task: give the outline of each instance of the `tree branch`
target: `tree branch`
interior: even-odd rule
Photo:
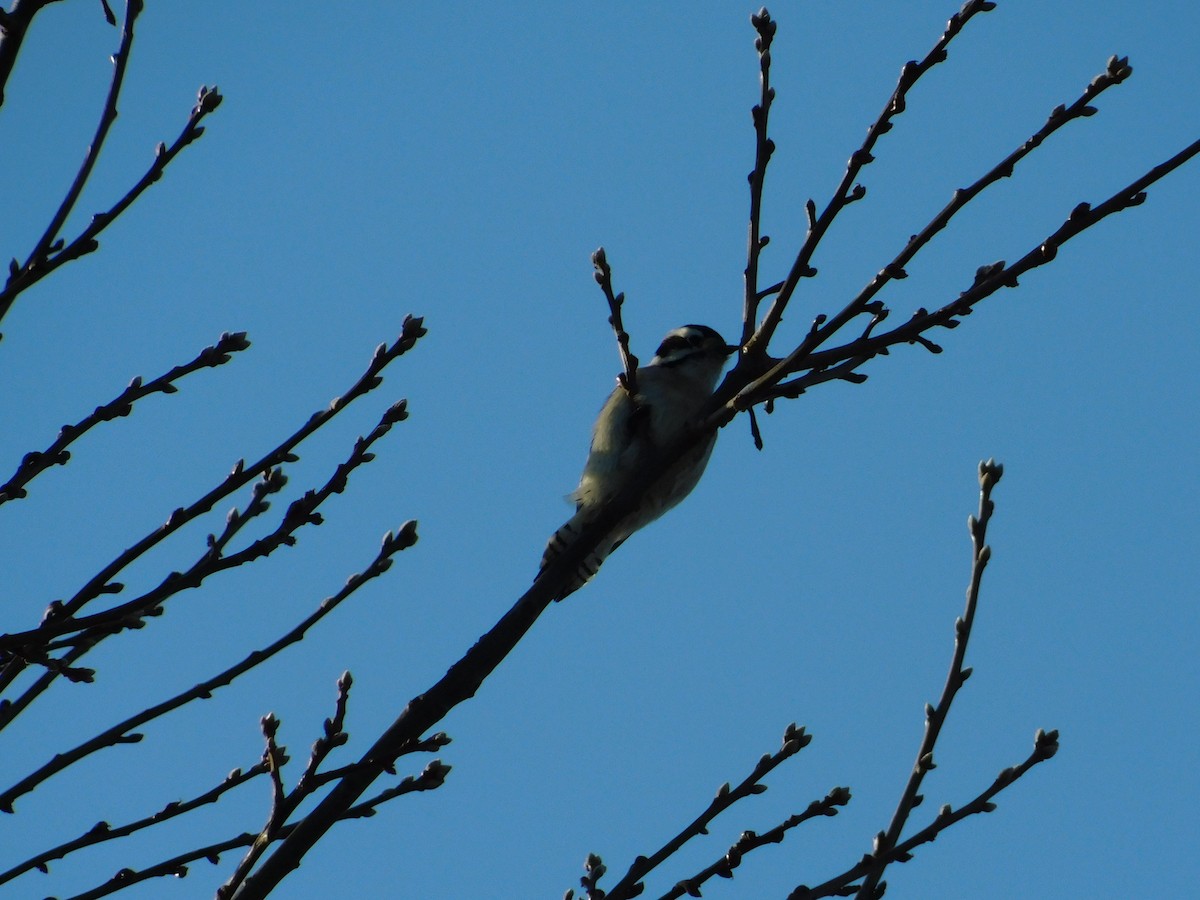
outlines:
[[[0,874],[0,885],[34,869],[48,874],[48,863],[63,858],[80,849],[124,837],[182,815],[202,806],[216,802],[227,792],[267,772],[265,763],[260,762],[246,770],[235,769],[217,786],[187,801],[173,801],[154,814],[121,826],[113,827],[103,820],[78,837],[36,855]]]
[[[699,896],[700,886],[715,876],[733,879],[733,870],[737,868],[746,854],[762,846],[781,843],[788,831],[811,819],[837,816],[840,807],[846,805],[850,799],[850,790],[844,787],[835,787],[821,800],[814,801],[801,813],[796,814],[763,834],[746,830],[722,857],[695,875],[676,884],[672,889],[662,896],[659,900],[675,900],[684,896]]]
[[[795,755],[812,741],[812,736],[792,722],[785,731],[781,748],[773,754],[764,754],[750,774],[734,788],[728,783],[723,784],[707,808],[694,820],[664,845],[648,857],[638,856],[620,881],[603,895],[610,900],[624,900],[640,895],[644,889],[643,878],[677,852],[694,837],[708,834],[708,826],[716,817],[742,799],[765,792],[768,788],[761,783],[762,779],[784,761]]]
[[[177,508],[164,524],[135,543],[102,569],[68,601],[52,606],[45,621],[37,628],[29,631],[0,635],[0,651],[18,652],[22,646],[78,631],[87,626],[87,621],[73,615],[87,603],[101,595],[119,592],[124,587],[112,579],[127,566],[188,523],[211,510],[215,504],[273,468],[296,459],[295,448],[355,400],[378,387],[383,380],[380,374],[385,367],[411,349],[426,332],[420,318],[408,316],[405,321],[402,333],[392,345],[380,344],[367,369],[345,393],[335,398],[328,407],[313,414],[304,425],[256,462],[248,466],[241,459],[221,483],[187,507]],[[0,687],[10,682],[10,678],[0,683]]]
[[[760,102],[751,109],[755,133],[755,164],[748,176],[750,191],[750,204],[747,249],[747,263],[744,273],[743,328],[739,344],[745,345],[753,334],[759,304],[765,295],[758,288],[759,259],[762,250],[769,242],[769,238],[761,235],[762,194],[766,173],[775,144],[768,136],[769,113],[776,91],[770,86],[771,46],[778,25],[764,6],[758,13],[751,16],[751,22],[757,33],[755,47],[759,56],[760,78]]]
[[[102,885],[63,900],[96,900],[120,891],[135,884],[159,877],[185,877],[192,862],[205,860],[215,865],[220,863],[220,854],[239,848],[250,846],[257,837],[254,833],[242,833],[234,837],[183,853],[160,863],[140,870],[124,868]],[[418,776],[407,776],[398,784],[351,808],[342,816],[342,820],[371,817],[382,803],[406,794],[437,789],[443,783],[450,767],[437,760],[428,763]],[[284,825],[276,839],[287,838],[295,829],[295,825]]]
[[[978,475],[980,493],[978,514],[969,517],[969,528],[972,545],[972,564],[964,614],[955,621],[954,652],[940,699],[936,705],[925,705],[925,730],[914,765],[892,818],[887,828],[877,836],[873,853],[876,863],[868,873],[858,894],[859,900],[872,900],[889,860],[887,855],[898,843],[908,817],[923,798],[920,792],[925,775],[935,767],[934,754],[935,746],[958,691],[973,671],[963,665],[975,617],[983,575],[991,556],[991,549],[986,542],[987,528],[994,510],[992,491],[1003,475],[1003,466],[990,460],[980,463]]]
[[[801,278],[817,274],[810,264],[814,252],[830,226],[846,205],[865,197],[865,188],[855,182],[862,168],[875,160],[872,151],[879,137],[891,130],[893,118],[904,111],[908,92],[925,73],[947,58],[947,46],[976,14],[994,9],[996,4],[987,0],[968,0],[959,12],[952,15],[943,34],[922,61],[910,61],[904,65],[896,87],[880,115],[870,127],[863,145],[850,156],[842,179],[819,218],[815,213],[815,206],[809,201],[809,230],[788,275],[759,327],[746,345],[745,355],[760,358],[766,355],[768,345]]]
[[[600,247],[592,255],[595,280],[605,295],[610,311],[609,323],[612,327],[616,338],[623,371],[618,377],[619,383],[631,398],[635,398],[637,394],[636,374],[639,361],[629,350],[629,335],[624,329],[621,311],[625,297],[623,293],[614,295],[611,278],[611,271],[604,248]]]
[[[72,749],[58,753],[44,765],[0,794],[0,811],[12,813],[15,801],[66,768],[104,748],[140,742],[142,735],[135,730],[193,701],[210,699],[215,691],[230,684],[237,678],[268,660],[287,647],[302,640],[309,630],[367,582],[381,575],[391,567],[393,555],[414,545],[417,539],[416,522],[409,520],[394,534],[390,531],[385,535],[380,549],[373,561],[360,573],[350,576],[338,592],[322,601],[316,610],[292,629],[270,644],[253,652],[234,665],[174,696],[129,717]]]
[[[244,332],[223,333],[217,343],[202,350],[197,357],[144,384],[141,376],[135,377],[121,394],[113,400],[96,408],[93,412],[73,425],[64,425],[54,442],[46,450],[27,453],[10,479],[0,487],[0,505],[10,500],[21,499],[27,495],[25,488],[34,478],[53,466],[66,464],[70,458],[68,447],[98,424],[129,415],[135,402],[153,393],[173,394],[179,390],[174,383],[186,375],[198,370],[222,365],[231,360],[232,354],[246,349],[251,345]]]
[[[26,35],[35,15],[44,8],[57,0],[14,0],[11,9],[5,10],[0,9],[0,73],[0,107],[5,100],[5,88]]]
[[[205,129],[200,123],[219,106],[223,98],[216,87],[201,86],[197,101],[182,131],[170,147],[160,142],[156,148],[154,160],[140,180],[107,211],[95,214],[86,228],[69,244],[56,237],[63,223],[55,224],[58,214],[23,266],[13,259],[10,264],[7,282],[0,292],[0,321],[6,315],[18,295],[62,265],[98,249],[97,236],[119,216],[152,184],[159,180],[169,163],[187,146],[202,136]],[[77,197],[78,191],[74,184],[59,211],[63,219]],[[91,163],[86,160],[79,174],[85,178],[90,175]],[[99,153],[99,145],[94,142],[88,154]],[[108,113],[108,105],[101,123],[106,134],[105,117]],[[140,8],[142,0],[129,0]],[[110,91],[110,101],[115,104],[115,94]],[[119,88],[114,72],[114,86]],[[97,135],[102,140],[103,136],[98,129]]]
[[[828,380],[821,372],[854,357],[863,361],[887,352],[889,347],[903,343],[923,343],[936,353],[940,348],[922,336],[935,327],[953,328],[980,302],[1005,287],[1016,287],[1020,275],[1053,260],[1061,246],[1110,215],[1141,204],[1146,198],[1145,189],[1200,153],[1200,144],[1198,140],[1144,174],[1095,207],[1085,202],[1077,205],[1060,227],[1013,264],[1008,266],[1002,261],[978,268],[973,285],[953,301],[932,312],[920,308],[905,324],[883,334],[868,334],[838,347],[816,352],[814,347],[825,341],[856,316],[869,311],[849,305],[839,314],[813,330],[801,345],[758,378],[749,379],[733,370],[718,391],[717,398],[726,398],[737,412],[772,398],[797,396],[813,384]],[[808,373],[789,382],[781,379],[797,372]]]
[[[991,812],[997,808],[993,798],[1024,775],[1035,766],[1053,757],[1058,751],[1058,732],[1037,730],[1032,753],[1020,764],[1002,770],[990,786],[972,800],[955,810],[948,803],[942,807],[934,821],[887,853],[887,862],[909,862],[916,847],[934,841],[942,831],[972,815]],[[814,888],[800,885],[789,894],[787,900],[817,900],[824,897],[861,895],[861,886],[852,884],[869,872],[879,861],[875,854],[867,854],[856,866]],[[881,897],[887,885],[882,882],[874,894],[876,898]]]

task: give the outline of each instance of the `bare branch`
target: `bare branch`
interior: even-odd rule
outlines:
[[[610,310],[609,322],[613,329],[617,342],[623,370],[618,377],[618,381],[630,397],[637,397],[636,374],[639,361],[629,350],[629,336],[623,325],[621,310],[625,298],[623,293],[614,295],[611,278],[611,271],[604,248],[600,247],[592,255],[592,261],[595,269],[594,278],[604,293]]]
[[[860,148],[851,155],[842,179],[820,217],[814,216],[815,207],[810,207],[810,223],[808,232],[782,288],[776,296],[763,321],[746,345],[745,354],[752,356],[765,356],[770,341],[801,278],[816,275],[810,264],[814,252],[833,221],[845,206],[865,196],[865,188],[855,182],[862,168],[875,160],[872,151],[879,137],[891,130],[893,118],[904,111],[908,92],[925,73],[947,58],[947,46],[976,14],[994,9],[995,3],[984,0],[969,0],[959,12],[952,15],[944,32],[923,60],[907,62],[902,69],[897,85],[876,121],[868,129],[867,136]]]
[[[1003,475],[1003,466],[990,460],[979,464],[980,493],[978,515],[969,517],[968,525],[972,544],[972,564],[964,614],[955,621],[954,652],[941,696],[936,705],[926,705],[925,730],[912,771],[887,829],[878,836],[873,853],[877,861],[868,874],[858,894],[859,900],[873,898],[888,862],[887,853],[898,844],[909,815],[920,802],[920,791],[925,775],[935,767],[934,754],[935,746],[956,695],[971,673],[963,664],[975,617],[983,574],[991,556],[991,548],[986,543],[987,528],[994,510],[991,494]]]
[[[35,15],[56,0],[14,0],[11,8],[7,10],[0,9],[0,107],[5,99],[4,90],[26,35]]]
[[[242,884],[271,843],[280,837],[288,818],[311,794],[326,782],[317,777],[317,768],[331,750],[346,743],[349,736],[342,729],[351,681],[348,671],[339,679],[337,709],[333,718],[325,720],[325,735],[314,744],[312,756],[294,790],[289,792],[284,787],[280,770],[287,759],[285,751],[274,743],[279,722],[271,714],[263,719],[263,729],[267,742],[267,757],[271,762],[273,790],[271,808],[267,823],[257,836],[231,876],[217,892],[218,900],[231,897]],[[440,785],[451,768],[434,759],[417,779],[409,778],[359,807],[363,816],[373,815],[375,807],[380,803],[413,790],[433,789]],[[357,766],[345,768],[339,777],[352,777]],[[449,739],[442,733],[435,742],[440,745],[448,743]],[[340,818],[355,817],[348,809]],[[425,786],[417,786],[417,781],[426,781]]]
[[[221,854],[251,845],[258,835],[246,832],[209,845],[191,850],[154,865],[138,870],[127,868],[121,870],[110,879],[97,887],[63,900],[98,900],[138,883],[161,877],[185,877],[188,873],[188,867],[191,863],[203,860],[215,865],[219,864]],[[372,817],[381,804],[409,793],[434,790],[442,785],[451,767],[435,759],[417,776],[407,776],[398,784],[347,810],[341,820]],[[276,840],[288,837],[295,829],[296,825],[285,825],[280,830]]]
[[[19,662],[44,662],[44,650],[70,648],[63,661],[74,662],[100,642],[127,629],[144,627],[146,617],[161,615],[167,600],[183,591],[198,588],[209,576],[252,562],[296,541],[295,533],[305,525],[321,525],[324,519],[316,510],[333,494],[343,492],[352,470],[375,459],[369,448],[407,415],[405,401],[399,401],[387,410],[376,427],[365,438],[359,437],[350,456],[321,488],[309,491],[291,504],[275,530],[236,553],[224,554],[225,546],[246,521],[264,513],[269,507],[268,496],[281,490],[287,480],[280,469],[269,470],[255,487],[251,501],[244,512],[231,511],[222,536],[209,535],[207,551],[185,572],[170,572],[157,587],[136,598],[93,615],[60,620],[49,617],[34,632],[51,631],[64,624],[71,624],[73,634],[57,643],[27,643],[14,653],[10,668]],[[6,727],[46,689],[53,679],[45,675],[19,698],[0,707],[0,728]]]
[[[137,18],[144,9],[144,0],[126,0],[120,45],[112,57],[113,73],[109,89],[95,134],[78,172],[65,197],[26,262],[26,268],[31,268],[47,258],[65,222],[90,176],[111,126],[118,116],[117,105],[134,38],[134,28]]]
[[[96,408],[93,412],[73,425],[64,425],[54,442],[45,451],[34,451],[25,455],[13,476],[0,487],[0,505],[10,500],[24,498],[27,494],[25,487],[37,476],[53,466],[66,464],[71,456],[67,448],[99,423],[130,415],[135,402],[153,393],[173,394],[179,390],[174,383],[186,375],[201,369],[223,365],[232,359],[232,354],[247,349],[250,345],[244,332],[222,334],[217,343],[204,349],[195,359],[174,368],[149,382],[144,382],[140,376],[135,377],[121,394],[113,400]]]
[[[755,165],[748,177],[750,189],[750,205],[747,250],[747,264],[744,275],[743,329],[739,344],[745,345],[753,333],[760,301],[768,294],[758,290],[758,272],[760,253],[770,240],[761,234],[762,194],[766,173],[775,144],[768,136],[769,115],[775,92],[770,85],[771,45],[778,26],[764,6],[758,13],[751,16],[751,22],[757,33],[755,47],[759,55],[760,75],[760,102],[751,109],[755,133]]]
[[[361,573],[351,576],[337,593],[325,599],[316,610],[291,630],[269,645],[253,652],[236,664],[185,691],[128,718],[70,750],[58,753],[43,766],[0,794],[0,811],[12,812],[15,800],[28,793],[47,780],[80,760],[104,748],[139,742],[143,736],[135,730],[160,717],[198,699],[210,699],[215,691],[268,660],[285,648],[302,640],[309,630],[367,582],[381,575],[392,566],[392,555],[414,545],[417,539],[416,522],[408,521],[395,533],[387,532],[375,558]]]
[[[29,871],[36,869],[44,873],[49,871],[48,863],[63,858],[80,849],[121,838],[187,813],[202,806],[216,802],[227,792],[267,772],[266,764],[261,762],[245,770],[235,769],[217,786],[187,801],[173,801],[155,813],[124,825],[113,827],[103,820],[78,837],[38,854],[0,874],[0,884],[5,883]]]
[[[746,854],[762,846],[781,843],[788,831],[811,819],[837,816],[840,806],[844,806],[850,801],[850,790],[844,787],[835,787],[821,800],[814,801],[802,812],[794,815],[768,831],[761,834],[751,831],[744,832],[722,857],[694,875],[678,883],[659,900],[675,900],[684,896],[699,896],[700,886],[714,877],[731,878]]]
[[[1052,758],[1058,751],[1058,732],[1039,729],[1035,734],[1034,749],[1024,761],[1017,765],[1002,770],[990,786],[972,800],[955,810],[947,804],[942,807],[933,822],[885,854],[888,862],[906,862],[912,859],[913,851],[920,845],[931,842],[944,830],[970,816],[995,811],[996,805],[992,799],[1035,766]],[[862,886],[853,883],[864,877],[879,861],[877,854],[867,854],[858,864],[845,872],[813,888],[801,884],[789,894],[787,900],[814,900],[825,897],[862,895]],[[886,888],[886,882],[880,882],[873,896],[880,897]]]
[[[1085,203],[1078,204],[1061,226],[1012,265],[999,262],[979,268],[971,287],[960,294],[955,300],[932,312],[921,308],[904,324],[881,334],[870,334],[835,348],[818,352],[811,349],[824,341],[856,316],[868,311],[850,306],[811,333],[799,347],[761,376],[736,390],[737,379],[728,377],[717,394],[719,400],[733,390],[732,409],[739,411],[773,397],[796,396],[809,386],[828,380],[822,372],[851,358],[865,360],[887,352],[888,348],[897,344],[918,342],[924,333],[936,327],[953,328],[980,302],[1005,287],[1017,287],[1019,276],[1054,259],[1062,245],[1108,216],[1145,202],[1145,189],[1200,153],[1200,144],[1198,140],[1144,174],[1095,207]],[[799,372],[808,373],[790,381],[781,381],[784,376]],[[714,425],[722,425],[729,419],[722,415],[715,418]]]
[[[1098,111],[1089,104],[1099,95],[1110,87],[1120,84],[1133,73],[1127,57],[1119,58],[1113,55],[1107,62],[1105,71],[1093,78],[1080,96],[1069,105],[1058,105],[1050,114],[1044,125],[1004,159],[969,187],[956,190],[950,202],[917,234],[912,237],[900,253],[887,265],[876,276],[851,303],[848,308],[866,310],[871,300],[888,281],[907,277],[906,266],[935,235],[945,228],[957,213],[989,186],[1004,178],[1011,177],[1016,165],[1037,148],[1049,137],[1069,122],[1094,115]]]
[[[127,549],[101,570],[69,600],[51,607],[46,621],[31,631],[0,635],[0,651],[19,652],[24,644],[43,642],[50,638],[78,631],[88,626],[87,620],[73,616],[85,604],[104,594],[117,593],[124,587],[112,579],[127,566],[188,523],[209,511],[218,502],[273,468],[296,459],[295,448],[355,400],[378,387],[382,382],[381,372],[389,364],[412,348],[418,339],[426,333],[420,318],[408,316],[399,338],[390,346],[382,344],[378,347],[367,369],[346,392],[332,401],[328,407],[313,414],[305,424],[259,460],[248,466],[241,459],[221,483],[187,507],[177,508],[164,524]],[[0,688],[10,682],[10,678],[0,682]]]
[[[95,214],[86,228],[68,244],[56,237],[62,223],[55,227],[49,243],[40,242],[22,266],[14,259],[10,264],[8,279],[0,294],[0,320],[5,316],[19,294],[64,264],[99,249],[98,235],[119,216],[152,184],[159,180],[168,165],[183,149],[203,135],[205,129],[200,123],[219,106],[223,98],[216,87],[201,86],[197,100],[181,133],[169,147],[160,142],[155,151],[155,158],[141,179],[107,211]],[[68,195],[72,206],[75,199]],[[143,0],[135,0],[139,7]]]
[[[691,839],[708,833],[708,826],[716,817],[742,799],[765,792],[767,788],[761,783],[762,779],[784,761],[795,755],[812,741],[812,736],[792,722],[785,731],[781,748],[773,754],[764,754],[749,775],[734,788],[725,782],[707,808],[694,820],[669,841],[648,857],[642,856],[637,857],[624,876],[604,895],[610,900],[623,900],[639,895],[645,887],[640,880],[677,852]]]

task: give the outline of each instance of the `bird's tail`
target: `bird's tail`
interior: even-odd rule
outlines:
[[[575,540],[588,522],[588,517],[584,510],[580,510],[569,520],[561,526],[549,540],[543,555],[539,569],[539,576],[551,562],[563,553]],[[594,576],[603,562],[616,546],[606,539],[578,565],[571,580],[567,582],[563,589],[554,599],[560,601],[580,588]]]

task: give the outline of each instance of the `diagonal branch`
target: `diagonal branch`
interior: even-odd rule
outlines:
[[[845,207],[865,196],[865,187],[855,183],[862,168],[875,160],[872,151],[879,138],[893,128],[892,119],[904,111],[908,92],[925,73],[946,59],[948,45],[975,15],[995,9],[995,3],[988,0],[968,0],[959,12],[951,16],[944,32],[927,55],[920,61],[910,61],[904,65],[896,87],[880,115],[870,127],[863,143],[850,157],[843,178],[819,217],[811,200],[808,205],[809,225],[807,234],[788,275],[759,327],[747,345],[746,354],[755,357],[765,357],[769,343],[801,278],[816,275],[809,262],[831,224]]]
[[[57,0],[14,0],[11,8],[7,10],[0,8],[0,107],[5,99],[5,88],[26,35],[35,15],[44,8]]]
[[[604,895],[611,900],[624,900],[639,895],[645,887],[640,880],[677,852],[692,838],[708,833],[708,826],[716,817],[742,799],[765,792],[767,788],[761,782],[764,777],[786,760],[795,755],[812,741],[812,736],[793,723],[785,731],[781,748],[773,754],[764,754],[750,774],[734,787],[725,782],[705,810],[679,833],[651,855],[637,857],[624,876]]]
[[[900,253],[878,273],[847,308],[871,312],[871,301],[880,289],[890,281],[907,277],[905,267],[932,238],[947,226],[953,217],[988,187],[1002,179],[1011,177],[1016,165],[1036,149],[1049,137],[1069,122],[1094,115],[1098,110],[1089,104],[1108,88],[1120,84],[1133,73],[1127,58],[1113,55],[1107,62],[1105,71],[1093,78],[1080,96],[1069,105],[1058,105],[1050,114],[1044,125],[1004,159],[970,186],[955,191],[950,202],[917,234],[912,236]]]
[[[131,51],[135,24],[144,7],[144,0],[126,0],[120,45],[112,57],[113,71],[109,89],[95,133],[81,166],[61,203],[44,232],[26,261],[25,268],[33,269],[46,260],[67,218],[73,209],[96,163],[111,126],[118,116],[118,101]]]
[[[55,754],[50,761],[0,794],[0,811],[11,813],[16,799],[30,792],[53,776],[103,748],[139,742],[143,736],[135,730],[160,717],[198,699],[209,700],[215,691],[230,684],[237,678],[270,659],[284,649],[302,640],[308,631],[363,585],[391,568],[393,555],[414,545],[417,539],[416,522],[409,520],[395,533],[389,532],[385,535],[380,549],[373,561],[360,573],[350,576],[338,592],[322,601],[317,609],[288,632],[270,644],[251,653],[236,664],[180,693],[125,719],[72,749]]]
[[[0,505],[10,500],[26,497],[26,485],[43,472],[56,465],[65,465],[70,459],[68,447],[98,424],[129,415],[135,402],[153,393],[172,394],[178,392],[175,382],[186,375],[201,369],[219,366],[229,361],[234,353],[247,349],[250,345],[244,332],[222,334],[217,343],[204,349],[192,360],[176,367],[149,382],[143,382],[140,376],[134,378],[123,392],[113,400],[96,408],[93,412],[73,425],[64,425],[54,442],[43,451],[34,451],[25,455],[12,477],[0,487]]]
[[[64,858],[75,851],[109,841],[119,839],[187,813],[202,806],[216,802],[227,792],[267,772],[266,764],[261,762],[245,770],[235,768],[220,784],[189,800],[171,802],[155,813],[124,825],[113,827],[103,820],[76,838],[42,852],[0,874],[0,885],[36,868],[44,874],[49,872],[48,863]]]
[[[949,303],[931,312],[921,308],[902,326],[880,334],[868,334],[835,348],[814,352],[812,348],[829,337],[855,316],[869,310],[854,311],[849,306],[825,324],[823,316],[798,348],[760,377],[739,384],[739,379],[728,377],[717,394],[739,411],[772,398],[798,396],[813,384],[829,379],[821,374],[829,368],[854,358],[864,361],[887,352],[890,347],[904,343],[921,343],[936,353],[941,348],[924,337],[924,333],[936,327],[953,328],[980,302],[1005,287],[1017,287],[1019,275],[1053,261],[1061,246],[1110,215],[1141,204],[1147,198],[1144,190],[1200,153],[1200,139],[1173,156],[1156,166],[1094,207],[1087,203],[1077,205],[1060,227],[1013,264],[1007,266],[1003,261],[980,268],[971,287]],[[808,373],[789,381],[782,381],[785,376],[801,372]]]
[[[991,547],[986,543],[987,529],[994,510],[992,491],[1003,475],[1003,466],[990,460],[979,464],[980,493],[978,515],[969,516],[969,528],[972,545],[972,564],[964,614],[955,621],[954,652],[940,699],[936,705],[926,705],[925,731],[910,775],[888,827],[877,836],[873,854],[877,862],[869,871],[858,894],[859,900],[872,900],[889,860],[887,855],[898,843],[909,815],[921,801],[920,789],[926,774],[934,768],[934,749],[956,695],[971,673],[971,669],[964,667],[965,656],[975,618],[983,575],[991,556]]]
[[[18,295],[64,264],[99,249],[98,235],[119,216],[151,185],[159,180],[167,167],[184,148],[202,136],[205,129],[200,123],[221,104],[223,97],[215,87],[202,86],[198,93],[197,102],[178,137],[169,147],[160,142],[155,151],[155,158],[140,180],[108,210],[94,215],[86,228],[69,243],[56,238],[57,230],[45,248],[40,241],[23,266],[14,259],[10,262],[8,279],[0,294],[0,321],[6,315]]]
[[[714,877],[732,878],[734,869],[738,867],[746,854],[761,847],[782,842],[788,831],[814,818],[825,818],[838,815],[840,807],[846,805],[850,798],[849,788],[835,787],[823,799],[812,802],[803,812],[795,814],[768,831],[761,834],[746,830],[721,858],[694,875],[677,883],[672,889],[662,896],[659,900],[676,900],[685,896],[699,896],[700,886]]]
[[[125,868],[103,884],[63,900],[98,900],[138,883],[161,877],[185,877],[188,873],[188,867],[192,862],[206,861],[214,865],[219,864],[221,854],[251,845],[258,835],[247,832],[206,846],[194,849],[140,870]],[[434,790],[441,786],[451,768],[435,759],[417,776],[406,776],[398,784],[347,810],[341,818],[346,820],[372,817],[380,804],[410,793]],[[285,838],[295,830],[296,825],[286,825],[281,828],[276,840]]]
[[[295,460],[295,448],[355,400],[378,387],[383,380],[380,374],[386,366],[410,350],[426,332],[421,318],[407,316],[401,334],[392,345],[380,344],[366,370],[347,391],[333,400],[328,407],[313,414],[305,424],[256,462],[249,465],[240,460],[222,482],[188,506],[176,509],[165,523],[120,554],[100,571],[69,600],[53,608],[46,622],[31,631],[0,635],[0,650],[19,650],[23,644],[78,631],[81,626],[73,614],[99,596],[118,592],[124,587],[112,580],[120,571],[188,523],[209,511],[218,502],[278,465]]]
[[[956,810],[948,804],[942,806],[933,822],[886,853],[887,862],[909,862],[916,847],[935,840],[944,830],[973,815],[991,812],[997,809],[993,799],[1003,790],[1025,775],[1035,766],[1052,758],[1058,752],[1058,732],[1038,729],[1035,735],[1034,748],[1026,759],[1017,765],[1002,770],[991,785],[973,799]],[[853,883],[865,876],[878,861],[874,854],[868,854],[855,866],[815,887],[800,885],[788,895],[787,900],[815,900],[826,897],[842,897],[861,892],[861,887]],[[881,883],[874,897],[881,897],[887,883]]]

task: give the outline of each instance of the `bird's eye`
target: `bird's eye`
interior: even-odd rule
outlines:
[[[663,357],[667,356],[676,351],[684,348],[689,344],[688,340],[678,335],[671,335],[662,342],[659,347],[656,355]]]

